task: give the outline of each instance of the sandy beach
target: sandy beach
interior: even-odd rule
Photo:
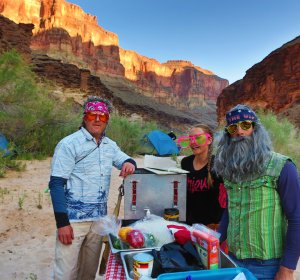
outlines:
[[[0,199],[1,218],[0,231],[0,280],[9,280],[16,279],[21,280],[28,279],[32,280],[34,279],[45,280],[50,279],[54,254],[55,234],[56,229],[50,195],[44,192],[47,187],[49,179],[51,158],[39,161],[38,160],[26,161],[26,170],[22,172],[8,172],[5,178],[0,178],[0,186],[1,190]],[[114,168],[111,183],[111,187],[109,197],[109,213],[112,214],[118,195],[118,188],[122,182],[122,178],[119,175],[119,171]],[[138,166],[142,166],[143,160],[137,158]],[[120,210],[120,218],[123,214],[123,203]]]
[[[54,254],[55,234],[56,230],[51,201],[49,193],[44,192],[47,187],[49,179],[51,158],[39,161],[38,160],[26,161],[26,170],[22,172],[8,172],[5,178],[0,178],[0,205],[1,213],[0,236],[0,280],[11,280],[15,279],[22,280],[26,279],[33,280],[45,280],[50,279]],[[113,213],[118,194],[118,188],[123,180],[119,176],[119,171],[114,168],[111,182],[111,186],[109,198],[109,214]],[[143,167],[143,158],[136,158],[139,167]],[[294,278],[300,280],[300,264]],[[120,218],[122,219],[124,210],[123,204],[121,204]]]

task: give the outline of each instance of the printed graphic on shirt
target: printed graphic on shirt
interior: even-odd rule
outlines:
[[[70,221],[71,220],[91,220],[97,218],[101,216],[107,215],[107,199],[106,201],[107,192],[105,191],[99,191],[99,195],[97,198],[97,202],[90,202],[92,203],[85,202],[81,202],[83,201],[73,199],[71,190],[66,190],[66,193],[67,209]]]
[[[190,193],[194,193],[195,192],[209,190],[210,187],[208,186],[207,182],[207,178],[202,179],[195,179],[195,177],[191,177],[193,178],[187,178],[187,184],[188,190]]]

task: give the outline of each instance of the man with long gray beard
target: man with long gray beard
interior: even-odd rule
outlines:
[[[252,109],[244,105],[238,105],[226,113],[226,128],[220,140],[214,162],[214,169],[218,175],[223,177],[228,197],[227,209],[225,210],[218,230],[221,234],[221,241],[227,240],[229,254],[238,266],[247,268],[259,279],[292,280],[299,259],[300,245],[300,185],[298,171],[293,162],[287,157],[272,151],[271,141],[267,132]]]

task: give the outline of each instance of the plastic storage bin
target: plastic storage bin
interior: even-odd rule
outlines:
[[[180,272],[168,273],[162,274],[158,276],[157,280],[184,280],[189,279],[186,277],[190,276],[192,280],[205,280],[203,279],[212,280],[233,280],[239,273],[243,272],[246,277],[247,280],[257,280],[257,278],[248,270],[244,268],[237,267],[235,268],[225,268],[214,270],[204,270],[194,271]]]

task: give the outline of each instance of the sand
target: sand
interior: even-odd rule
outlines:
[[[0,178],[0,208],[1,212],[0,235],[0,280],[11,280],[15,279],[22,280],[26,279],[33,280],[45,280],[50,279],[54,254],[55,234],[55,222],[49,193],[45,193],[49,179],[51,158],[39,161],[38,160],[26,161],[26,170],[22,172],[8,172],[5,178]],[[118,176],[119,171],[114,168],[111,182],[111,186],[109,200],[109,213],[112,214],[118,195],[118,188],[123,180]],[[294,279],[300,280],[300,266],[298,263],[298,268]],[[143,167],[143,158],[136,158],[139,167]],[[123,204],[121,204],[120,218],[123,218]]]
[[[26,170],[23,172],[8,172],[5,178],[0,178],[0,208],[1,212],[0,235],[0,280],[25,279],[34,279],[45,280],[50,279],[54,254],[55,234],[56,228],[51,201],[49,193],[44,192],[47,187],[49,179],[51,158],[39,161],[38,160],[26,161]],[[122,178],[118,176],[120,172],[114,168],[111,182],[111,186],[109,198],[109,213],[113,212],[118,194],[118,188],[122,182]],[[139,166],[143,165],[143,159],[139,158],[137,160]],[[121,204],[120,217],[123,217],[123,204]]]

